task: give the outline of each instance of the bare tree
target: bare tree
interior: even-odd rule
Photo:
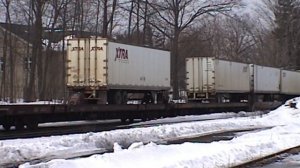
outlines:
[[[95,31],[97,37],[98,35],[99,21],[100,14],[100,10],[101,0],[96,0],[96,24]]]
[[[294,69],[300,69],[300,58],[299,60],[300,46],[300,18],[299,16],[300,12],[300,5],[298,0],[278,0],[278,4],[276,5],[274,13],[275,13],[275,21],[277,25],[276,29],[274,30],[274,34],[277,40],[277,48],[278,48],[277,52],[278,64]]]
[[[128,15],[128,21],[126,25],[124,26],[127,26],[126,38],[124,35],[118,35],[118,39],[119,39],[124,42],[128,42],[133,44],[144,45],[152,46],[153,45],[152,40],[153,34],[151,26],[148,24],[149,18],[150,16],[154,14],[150,12],[148,0],[131,0],[129,1],[123,1],[125,2],[119,4],[120,8],[125,11]]]
[[[195,0],[164,0],[166,1],[158,0],[160,1],[155,1],[149,4],[155,12],[156,17],[152,17],[151,21],[149,23],[163,34],[169,38],[171,42],[171,50],[172,54],[171,59],[171,72],[174,95],[175,100],[179,96],[178,92],[180,83],[184,84],[184,79],[179,77],[179,72],[184,72],[184,65],[180,65],[185,61],[178,55],[178,53],[180,34],[196,20],[196,19],[205,14],[214,14],[221,11],[229,11],[234,4],[234,1],[211,1],[199,2]],[[182,82],[179,83],[180,78]]]
[[[196,27],[187,28],[182,34],[180,39],[179,54],[180,56],[181,54],[184,58],[193,57],[203,57],[214,56],[214,48],[217,44],[213,42],[212,42],[215,37],[215,29],[216,29],[220,28],[218,26],[214,26],[215,19],[214,18],[212,19],[205,18],[201,19],[201,25],[200,25]]]
[[[117,0],[113,0],[111,5],[108,0],[103,0],[103,12],[102,29],[102,36],[104,37],[108,37],[112,35],[113,27],[114,17],[117,5]]]
[[[32,67],[30,75],[29,85],[28,88],[27,97],[30,101],[34,101],[36,98],[34,93],[35,93],[36,76],[36,72],[37,70],[38,81],[37,83],[39,96],[42,100],[44,96],[44,91],[42,90],[44,82],[43,83],[44,77],[43,79],[44,66],[42,48],[42,42],[43,22],[42,24],[43,9],[45,4],[45,0],[32,0],[30,5],[31,5],[34,16],[34,24],[33,28],[35,33],[33,34],[32,55]]]
[[[134,10],[133,12],[134,8],[134,3],[135,5],[134,0],[131,0],[131,3],[129,11],[128,27],[127,34],[127,38],[130,39],[131,37],[131,31],[132,21],[132,17]]]
[[[64,35],[61,34],[62,29],[62,25],[61,24],[58,20],[64,20],[63,15],[66,10],[66,6],[72,1],[70,0],[52,0],[47,3],[48,8],[46,13],[44,17],[46,17],[48,22],[46,25],[47,29],[44,33],[46,36],[47,34],[46,39],[47,39],[44,53],[45,53],[43,73],[43,79],[44,77],[43,85],[41,86],[44,93],[43,97],[47,99],[51,99],[53,95],[54,96],[56,97],[61,94],[54,92],[60,92],[62,91],[57,83],[61,83],[62,82],[58,82],[62,80],[63,76],[59,74],[65,73],[65,69],[60,70],[62,73],[55,73],[56,69],[57,70],[56,66],[61,62],[59,58],[59,57],[63,57],[58,51],[54,51],[53,44],[61,40],[64,40]],[[63,24],[67,24],[65,23],[61,23]]]

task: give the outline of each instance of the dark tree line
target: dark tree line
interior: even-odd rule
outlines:
[[[274,15],[275,13],[276,22],[277,26],[273,32],[277,41],[277,57],[278,65],[281,66],[288,67],[294,69],[300,69],[300,9],[300,5],[298,0],[278,0],[278,4],[275,8]]]

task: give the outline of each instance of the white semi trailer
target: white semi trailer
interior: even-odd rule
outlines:
[[[212,57],[196,57],[192,58],[186,58],[186,80],[188,99],[191,100],[208,100],[213,101],[224,102],[238,98],[240,99],[244,94],[245,98],[248,92],[249,93],[251,89],[250,80],[251,77],[250,68],[248,64],[241,63],[216,59]]]
[[[300,86],[299,88],[300,80],[300,72],[298,71],[282,70],[281,73],[281,94],[296,96],[294,95],[300,95]]]
[[[282,89],[291,87],[287,87],[289,82],[285,82],[280,78],[285,79],[298,73],[294,72],[283,71],[284,75],[281,75],[281,69],[272,67],[269,67],[252,64],[248,64],[216,59],[212,57],[195,57],[195,58],[186,58],[186,74],[187,91],[189,100],[201,100],[208,99],[220,102],[233,101],[266,101],[272,100],[284,90],[280,90],[280,84]],[[249,100],[250,97],[256,100]]]
[[[84,101],[96,102],[100,104],[122,104],[126,103],[129,98],[140,98],[142,102],[154,102],[154,99],[161,101],[167,93],[170,88],[170,52],[168,51],[138,46],[123,44],[114,42],[101,38],[74,38],[68,40],[67,61],[67,87],[74,93],[70,100],[70,103],[77,104]]]

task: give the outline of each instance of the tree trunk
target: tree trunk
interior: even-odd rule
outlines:
[[[107,14],[108,10],[108,0],[104,0],[103,11],[103,20],[102,35],[105,39],[106,38],[108,34],[107,35],[108,25],[108,20],[107,16],[108,18],[108,12]]]
[[[148,22],[147,24],[148,20],[148,15],[147,17],[148,13],[148,0],[145,1],[145,6],[144,10],[145,10],[144,14],[144,18],[143,33],[142,44],[145,45],[146,43],[147,36],[147,32]]]
[[[117,0],[113,0],[113,3],[112,10],[109,22],[110,24],[109,36],[112,37],[113,25],[114,21],[114,17],[117,3]]]
[[[174,99],[178,99],[179,97],[179,89],[178,72],[178,60],[179,56],[178,49],[179,33],[175,33],[172,42],[171,65],[171,75],[172,79],[173,93],[173,97]],[[175,31],[179,31],[177,30],[175,29]]]
[[[140,26],[140,0],[137,0],[137,17],[136,15],[137,19],[136,25],[137,33],[137,44],[140,44],[140,28],[139,30]]]
[[[95,29],[96,35],[97,38],[98,36],[98,32],[99,22],[100,8],[100,0],[98,0],[97,3],[96,19],[96,29],[95,27],[96,31]]]
[[[134,6],[134,0],[132,0],[131,3],[131,7],[129,13],[128,27],[127,38],[129,41],[131,38],[131,29],[132,21],[132,17]]]

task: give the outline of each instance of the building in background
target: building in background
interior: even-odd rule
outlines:
[[[31,55],[32,43],[30,39],[31,30],[28,26],[13,24],[0,23],[0,98],[3,100],[9,100],[14,101],[18,99],[22,99],[24,92],[24,87],[28,81],[29,77],[29,72],[32,66],[31,61]]]
[[[2,100],[14,102],[23,99],[27,88],[32,86],[28,86],[33,65],[32,62],[32,45],[34,33],[33,27],[25,25],[14,24],[0,23],[0,99]],[[62,50],[62,45],[64,37],[62,33],[58,31],[50,36],[46,29],[44,30],[43,49],[43,57],[47,57],[45,64],[47,67],[46,73],[45,71],[47,87],[47,99],[62,99],[64,92],[64,53]],[[37,95],[38,88],[35,88],[33,94]],[[51,41],[50,47],[46,47],[49,41]],[[34,78],[39,78],[36,74]]]

